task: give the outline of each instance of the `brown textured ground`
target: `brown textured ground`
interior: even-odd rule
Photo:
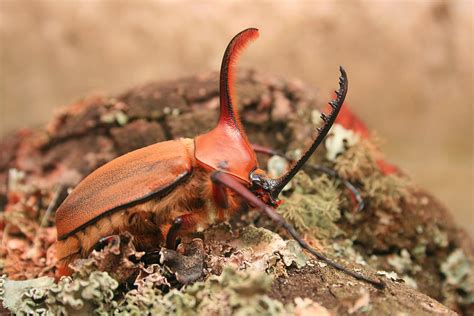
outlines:
[[[4,150],[0,154],[0,183],[6,183],[8,168],[15,168],[27,172],[27,181],[48,188],[60,182],[66,186],[73,186],[84,176],[104,163],[125,152],[162,140],[180,137],[191,137],[212,127],[215,123],[218,103],[217,74],[213,73],[169,82],[155,83],[134,89],[115,98],[103,97],[92,97],[66,108],[52,120],[46,129],[24,130],[2,141],[1,146]],[[423,269],[410,272],[422,292],[466,314],[472,313],[473,306],[459,303],[464,294],[455,287],[447,286],[440,270],[448,255],[455,249],[461,249],[472,263],[473,252],[471,241],[453,223],[447,210],[423,190],[417,189],[413,199],[401,202],[402,213],[388,209],[384,210],[385,224],[381,225],[381,215],[378,208],[370,206],[350,223],[344,218],[338,224],[354,239],[354,246],[366,259],[373,255],[370,261],[371,266],[382,270],[392,270],[388,263],[390,256],[399,256],[404,248],[413,254],[417,246],[424,245],[424,255],[411,259]],[[283,151],[307,145],[313,130],[310,120],[312,109],[321,108],[323,102],[313,97],[306,87],[295,81],[289,81],[244,70],[239,77],[240,87],[238,91],[242,116],[251,141],[268,145]],[[273,296],[288,300],[300,294],[297,287],[304,283],[308,288],[300,289],[308,295],[312,295],[329,308],[341,313],[345,302],[358,295],[351,286],[339,288],[333,284],[350,282],[350,278],[326,268],[320,269],[316,267],[290,271],[289,279],[280,279],[274,284]],[[412,307],[427,313],[442,313],[445,308],[406,286],[390,283],[389,289],[383,294],[376,293],[373,297],[374,311],[383,312],[384,306],[397,306],[410,312]],[[0,190],[4,202],[6,187],[2,186]],[[414,300],[420,303],[414,307],[409,304]]]
[[[286,303],[292,302],[295,297],[308,297],[319,303],[336,315],[390,315],[402,311],[410,315],[457,315],[453,311],[449,309],[425,295],[402,284],[392,283],[382,292],[368,288],[364,289],[369,292],[370,300],[370,308],[365,311],[349,312],[351,306],[353,306],[361,296],[363,288],[353,284],[350,278],[336,274],[332,271],[318,269],[313,267],[306,267],[302,269],[294,269],[289,272],[288,278],[280,278],[275,281],[270,296]]]

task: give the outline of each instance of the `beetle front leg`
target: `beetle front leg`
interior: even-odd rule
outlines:
[[[120,243],[120,236],[118,235],[111,235],[104,237],[100,238],[98,242],[94,245],[93,249],[97,251],[99,251],[103,249],[108,245],[110,244],[115,245]]]
[[[285,159],[289,162],[292,163],[294,160],[290,158],[284,154],[279,151],[272,149],[272,148],[256,144],[251,144],[252,147],[255,152],[269,156],[277,156],[281,157]]]
[[[177,239],[178,233],[182,226],[184,220],[182,215],[174,219],[172,224],[167,234],[166,239],[166,248],[175,250],[177,246]]]
[[[173,221],[170,228],[167,233],[166,238],[166,248],[174,250],[176,249],[179,243],[179,239],[178,236],[194,228],[196,222],[195,214],[189,213],[176,217]]]

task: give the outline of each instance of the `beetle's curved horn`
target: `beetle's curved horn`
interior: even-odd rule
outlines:
[[[272,198],[277,199],[279,194],[282,190],[303,166],[321,143],[329,131],[335,120],[343,104],[348,88],[348,81],[346,73],[344,69],[340,66],[339,90],[335,91],[336,95],[336,99],[329,102],[331,108],[331,112],[328,116],[322,112],[321,117],[323,121],[323,125],[317,129],[318,134],[314,141],[304,154],[290,169],[286,174],[279,178],[270,181],[271,186],[270,191]]]
[[[216,170],[223,170],[233,175],[250,184],[249,174],[257,168],[257,160],[256,155],[249,142],[245,131],[240,121],[239,115],[236,106],[236,100],[234,90],[234,70],[237,58],[239,54],[247,45],[252,40],[258,37],[258,30],[254,28],[249,28],[237,34],[230,42],[226,48],[222,62],[220,76],[220,114],[217,126],[212,130],[195,138],[195,158],[206,167]]]
[[[235,128],[238,128],[242,135],[246,136],[241,124],[239,115],[235,105],[237,103],[234,90],[234,71],[236,62],[239,55],[251,41],[256,39],[259,35],[258,29],[254,28],[249,28],[240,32],[231,40],[226,49],[222,61],[220,75],[220,111],[219,124],[229,125]]]

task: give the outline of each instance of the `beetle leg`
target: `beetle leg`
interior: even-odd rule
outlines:
[[[189,213],[177,217],[174,219],[172,224],[166,235],[166,248],[175,250],[179,244],[179,240],[178,236],[194,228],[195,224],[196,224],[197,220],[195,216],[199,215],[195,213]]]
[[[167,234],[166,239],[166,247],[169,249],[176,249],[177,245],[177,235],[179,231],[182,226],[184,220],[182,215],[174,219],[172,224]]]
[[[359,280],[369,283],[380,289],[384,289],[385,285],[382,281],[369,278],[350,270],[343,266],[329,259],[306,243],[299,235],[293,226],[287,222],[284,218],[271,207],[266,204],[256,196],[242,184],[231,176],[222,172],[216,171],[211,174],[211,178],[214,184],[226,187],[232,190],[250,204],[259,209],[263,212],[276,223],[281,226],[298,242],[301,247],[311,253],[312,255],[336,269]]]
[[[335,170],[319,165],[308,165],[314,170],[323,173],[333,178],[341,181],[345,187],[345,188],[349,190],[351,194],[351,197],[356,200],[357,205],[357,209],[358,211],[362,211],[365,207],[365,203],[362,197],[360,190],[352,183],[351,182],[340,177]]]
[[[252,147],[255,152],[269,156],[277,156],[281,157],[285,159],[289,162],[292,163],[294,160],[290,158],[284,154],[279,151],[272,149],[272,148],[256,144],[251,144]]]
[[[97,251],[99,251],[106,247],[107,245],[112,244],[118,244],[120,243],[120,239],[119,235],[111,235],[104,237],[100,238],[98,242],[94,245],[93,249]]]
[[[341,181],[347,190],[349,190],[352,198],[356,200],[357,206],[357,210],[360,211],[364,209],[365,203],[360,192],[354,184],[347,180],[343,179],[338,175],[336,171],[320,165],[307,165],[314,170],[325,174],[333,178]],[[285,159],[290,163],[292,163],[295,161],[282,153],[269,147],[262,146],[257,144],[251,144],[255,152],[263,154],[270,156],[277,156],[281,157]]]

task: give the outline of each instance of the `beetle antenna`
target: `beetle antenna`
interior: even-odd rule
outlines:
[[[322,113],[321,118],[323,121],[323,125],[317,129],[318,134],[312,144],[303,155],[290,169],[286,174],[279,178],[271,180],[270,183],[271,187],[269,191],[272,198],[277,199],[279,194],[282,190],[304,165],[320,144],[328,133],[334,122],[342,106],[346,96],[348,88],[348,81],[346,73],[344,69],[340,66],[339,90],[335,91],[336,99],[330,101],[331,111],[329,115]]]
[[[246,136],[241,124],[238,112],[235,106],[236,102],[237,104],[234,88],[235,65],[240,54],[251,41],[256,39],[259,35],[258,29],[254,28],[249,28],[240,32],[231,40],[226,49],[222,61],[220,75],[220,111],[219,124],[223,124],[238,128],[240,132],[243,136]]]

